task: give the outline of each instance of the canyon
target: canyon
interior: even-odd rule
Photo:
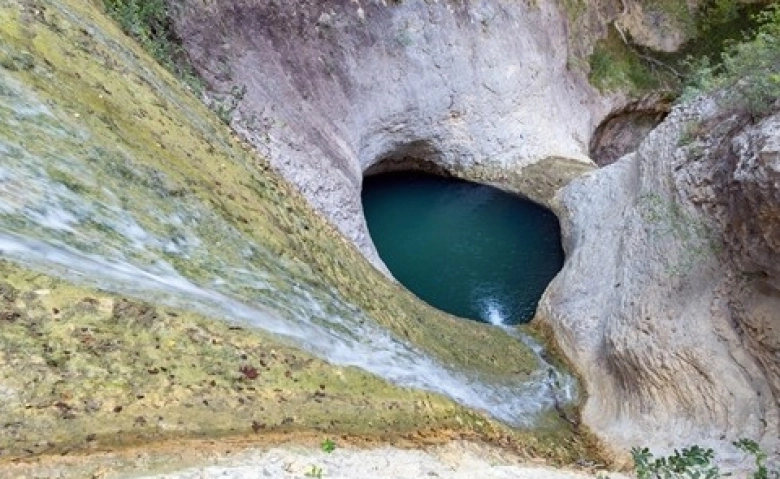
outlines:
[[[229,2],[179,1],[170,8],[172,33],[205,88],[199,93],[216,116],[124,35],[93,2],[62,0],[50,3],[3,1],[0,99],[3,196],[0,241],[6,346],[0,395],[8,432],[0,452],[11,458],[68,451],[74,430],[87,449],[187,437],[314,431],[394,440],[414,434],[485,439],[525,454],[573,463],[594,456],[618,466],[628,464],[630,447],[647,446],[663,454],[694,443],[713,448],[727,470],[745,468],[732,440],[752,437],[775,459],[780,452],[780,121],[776,108],[757,118],[705,96],[673,106],[658,92],[601,91],[592,85],[583,64],[611,28],[632,39],[634,47],[674,52],[690,38],[679,15],[638,1],[304,1],[238,0]],[[559,217],[566,260],[544,295],[531,327],[509,331],[445,315],[423,304],[393,280],[368,234],[360,196],[365,175],[396,170],[433,172],[491,185],[549,207]],[[627,139],[602,160],[593,146],[620,143],[609,138]],[[625,132],[610,136],[605,124],[623,117]],[[107,420],[124,410],[121,439]],[[30,370],[33,381],[18,377],[20,367]]]

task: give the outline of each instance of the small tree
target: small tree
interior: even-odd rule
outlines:
[[[780,5],[773,5],[758,15],[757,19],[760,25],[754,37],[748,40],[732,44],[726,48],[721,57],[721,64],[713,65],[706,59],[702,59],[695,66],[684,98],[692,94],[720,92],[726,100],[726,106],[734,108],[744,109],[755,116],[764,115],[773,109],[780,95]]]

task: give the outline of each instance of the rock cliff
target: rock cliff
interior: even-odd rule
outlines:
[[[591,147],[611,153],[605,164],[635,147],[668,111],[668,98],[653,95],[632,103],[622,95],[604,95],[587,84],[581,64],[611,27],[634,47],[674,52],[695,34],[697,1],[683,5],[634,1],[560,2],[429,2],[339,1],[282,3],[262,0],[209,3],[185,0],[175,15],[175,28],[196,67],[211,87],[212,100],[224,106],[225,119],[246,138],[375,264],[382,268],[367,234],[358,195],[364,173],[395,166],[420,167],[419,159],[435,169],[500,186],[554,206],[564,225],[568,262],[541,302],[540,319],[550,325],[567,355],[581,371],[589,392],[583,420],[617,452],[643,443],[663,450],[699,442],[729,453],[728,440],[743,436],[763,438],[767,447],[775,448],[778,429],[778,255],[777,117],[751,125],[738,116],[725,115],[709,102],[679,109],[633,152],[611,166],[591,173],[560,190],[569,180],[593,168],[586,154],[596,128],[610,112],[626,117],[613,127],[606,121]]]
[[[94,2],[81,0],[0,2],[0,219],[0,469],[11,458],[115,447],[173,439],[249,435],[251,440],[313,434],[372,436],[382,438],[484,435],[541,454],[576,460],[587,448],[551,407],[561,400],[541,356],[518,339],[486,325],[450,317],[424,304],[375,269],[250,148],[240,142],[206,107],[119,29]],[[448,398],[446,394],[510,421],[544,424],[551,432],[542,436],[511,430]],[[433,386],[442,394],[418,391]]]
[[[75,425],[84,447],[194,435],[320,430],[361,434],[417,434],[428,425],[524,446],[534,453],[574,460],[587,452],[579,437],[550,435],[546,440],[516,434],[440,396],[393,386],[349,365],[387,374],[398,384],[420,386],[430,371],[465,372],[489,385],[458,380],[435,389],[477,409],[507,404],[502,419],[520,416],[510,401],[542,362],[532,351],[496,329],[437,314],[373,269],[270,170],[278,170],[375,265],[382,267],[367,234],[359,202],[364,172],[425,161],[448,173],[495,184],[554,207],[563,224],[567,262],[540,304],[539,316],[581,374],[588,391],[582,419],[616,454],[640,443],[663,450],[699,442],[729,453],[727,441],[747,435],[777,454],[780,383],[780,114],[754,120],[724,112],[708,99],[678,109],[633,152],[598,171],[586,155],[595,129],[626,98],[601,94],[587,83],[584,70],[576,67],[612,21],[644,46],[674,50],[686,37],[681,27],[640,1],[568,2],[280,1],[177,2],[173,22],[190,59],[209,84],[208,98],[221,117],[269,159],[270,166],[221,130],[216,121],[88,1],[0,1],[0,38],[0,154],[2,252],[0,294],[4,327],[0,395],[6,431],[0,454],[20,455],[69,450]],[[241,332],[186,310],[224,300],[223,294],[257,307],[205,311],[212,316],[251,319],[275,333]],[[246,419],[254,402],[276,400],[263,417]],[[128,302],[122,295],[147,296],[155,305]],[[557,400],[545,388],[536,411]],[[372,349],[360,348],[363,332],[372,333]],[[37,387],[26,385],[17,371],[29,371]],[[111,421],[119,416],[126,435],[121,438]],[[366,391],[382,399],[367,407]],[[122,280],[141,273],[140,286]],[[382,433],[365,428],[383,420]]]
[[[582,73],[568,69],[569,53],[565,17],[555,2],[384,2],[309,1],[285,3],[262,0],[207,2],[185,0],[175,16],[176,30],[197,70],[205,77],[215,95],[228,103],[230,124],[262,152],[280,172],[303,192],[307,199],[378,265],[377,258],[364,223],[359,197],[363,173],[382,160],[425,159],[454,174],[496,183],[534,197],[534,189],[509,184],[508,174],[550,157],[569,158],[588,164],[587,151],[590,134],[611,105],[586,80]],[[571,169],[556,161],[543,171],[548,178],[567,177],[567,170],[582,171],[576,163]]]
[[[711,100],[701,100],[691,105],[679,107],[633,152],[612,165],[573,182],[560,193],[558,207],[565,231],[566,265],[544,296],[539,317],[553,328],[566,353],[579,365],[590,393],[583,412],[585,422],[611,444],[646,445],[665,451],[687,444],[704,444],[728,454],[730,441],[743,437],[762,438],[767,449],[777,454],[780,386],[780,296],[778,263],[780,239],[780,113],[754,122],[742,115],[725,112]]]

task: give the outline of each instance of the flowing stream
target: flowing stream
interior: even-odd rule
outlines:
[[[333,363],[356,366],[400,385],[438,392],[513,425],[530,426],[539,412],[575,397],[575,382],[546,363],[536,344],[539,366],[530,381],[491,382],[473,378],[439,363],[385,331],[328,286],[301,282],[279,255],[256,243],[226,220],[220,210],[196,195],[176,190],[164,173],[141,164],[119,145],[107,145],[96,140],[82,121],[38,98],[36,92],[0,71],[0,256],[68,280],[140,298],[150,302],[191,309],[216,318],[240,320],[271,332]]]

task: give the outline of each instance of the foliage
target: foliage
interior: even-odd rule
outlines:
[[[766,452],[761,449],[757,442],[745,438],[743,438],[733,443],[737,448],[754,457],[754,463],[756,470],[753,475],[753,479],[769,479],[770,477],[776,479],[780,478],[780,471],[770,471],[766,464],[767,456]]]
[[[704,449],[695,445],[680,451],[675,450],[673,455],[666,457],[655,458],[648,448],[633,448],[631,452],[635,465],[635,469],[638,479],[714,479],[729,476],[729,473],[721,473],[718,467],[712,463],[714,455],[713,449]],[[767,455],[755,441],[743,438],[733,443],[733,445],[754,458],[755,469],[749,477],[753,479],[780,479],[780,472],[771,469],[766,465]]]
[[[712,0],[705,5],[702,11],[702,16],[708,19],[707,23],[703,23],[701,29],[705,32],[715,31],[715,26],[722,25],[737,19],[739,15],[739,3],[734,0]]]
[[[643,59],[624,42],[615,28],[610,28],[608,36],[597,43],[592,54],[589,58],[590,74],[589,78],[591,83],[602,91],[610,91],[626,87],[635,92],[640,92],[659,88],[662,84],[662,74],[650,63]]]
[[[737,0],[705,0],[695,15],[696,32],[694,37],[673,60],[677,68],[687,74],[687,61],[690,57],[699,59],[706,57],[717,63],[728,45],[741,41],[758,27],[757,14],[763,10],[763,6],[759,3],[747,3]]]
[[[169,7],[165,0],[103,0],[106,10],[120,25],[126,33],[135,39],[163,66],[183,80],[186,85],[198,93],[202,90],[202,83],[186,60],[186,55],[172,29]]]
[[[311,465],[309,469],[305,472],[305,476],[318,479],[322,479],[323,477],[324,472],[322,467],[315,465]]]
[[[716,63],[705,57],[694,62],[691,75],[683,99],[689,98],[697,94],[718,92],[727,107],[744,110],[753,115],[758,116],[768,113],[780,96],[780,5],[774,5],[758,15],[756,19],[760,26],[753,37],[727,46],[721,56],[720,61]]]
[[[647,448],[633,448],[631,452],[635,463],[635,470],[639,479],[714,479],[721,477],[718,467],[711,463],[714,453],[712,449],[703,449],[698,446],[692,446],[681,451],[675,450],[673,455],[666,457],[654,458]]]
[[[746,34],[755,30],[759,22],[756,14],[762,10],[761,2],[743,2],[739,0],[700,0],[698,8],[692,9],[687,3],[676,0],[640,0],[644,11],[661,22],[653,28],[670,28],[675,31],[681,31],[689,40],[676,52],[661,52],[634,43],[628,30],[618,33],[616,27],[611,27],[607,37],[598,42],[589,58],[591,83],[602,91],[621,90],[636,94],[662,88],[678,94],[682,91],[688,77],[698,75],[698,67],[702,62],[719,63],[722,54],[728,46],[744,39]],[[580,0],[563,0],[568,13],[570,4]]]
[[[327,438],[320,444],[322,451],[323,451],[327,453],[332,453],[336,448],[336,444],[332,439],[328,438]]]

